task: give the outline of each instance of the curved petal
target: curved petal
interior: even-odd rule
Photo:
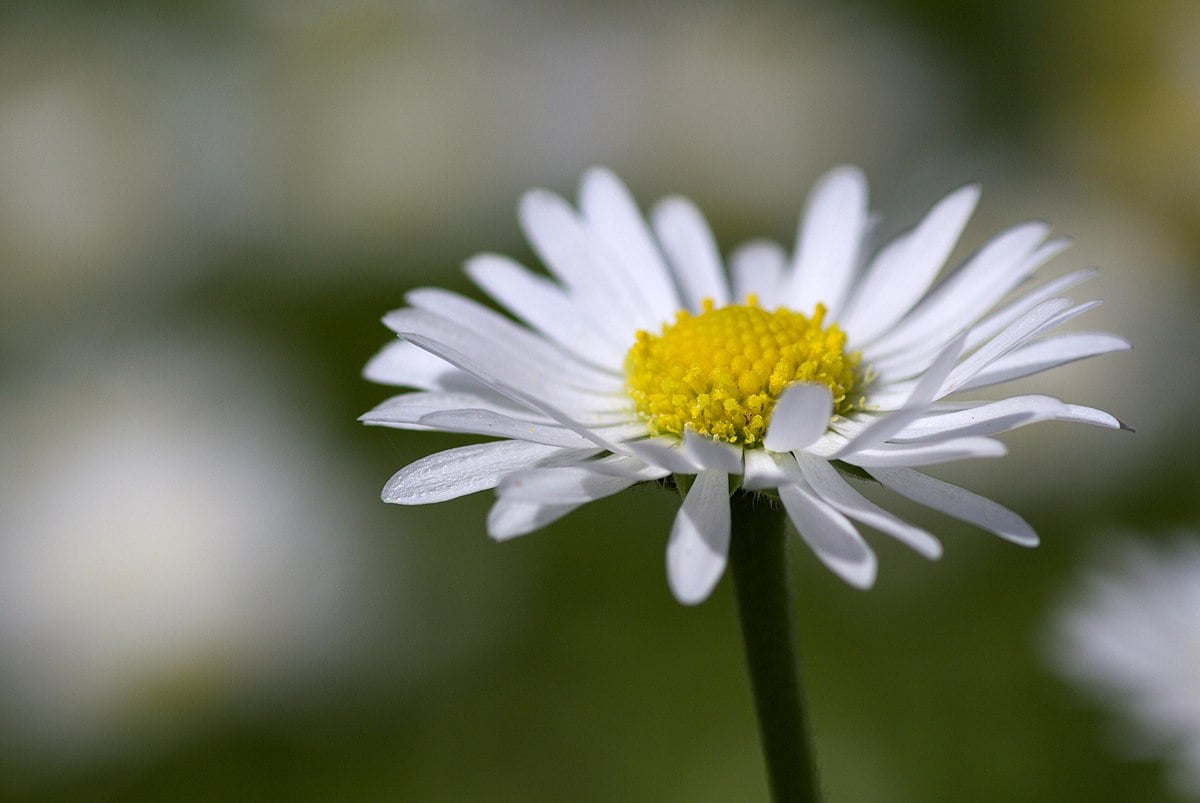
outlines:
[[[731,521],[727,475],[718,471],[706,470],[697,475],[675,519],[666,550],[666,562],[668,583],[675,598],[684,605],[695,605],[707,599],[724,572],[727,563]]]
[[[867,471],[887,488],[918,503],[991,532],[1004,539],[1023,546],[1036,547],[1040,540],[1035,531],[1017,514],[992,501],[959,487],[907,468],[872,468]]]
[[[819,497],[845,515],[892,536],[929,559],[938,559],[942,553],[942,545],[933,535],[923,529],[906,522],[876,505],[858,492],[843,478],[840,472],[825,460],[798,452],[796,459],[803,477]]]
[[[945,262],[977,204],[980,193],[979,185],[968,185],[948,195],[933,207],[915,229],[890,243],[876,257],[853,292],[845,311],[837,318],[844,330],[853,333],[857,342],[868,342],[891,327],[907,313],[928,289]]]
[[[585,465],[573,465],[548,468],[532,468],[510,473],[497,485],[497,493],[500,498],[517,500],[544,505],[554,505],[581,504],[613,495],[639,482],[638,478],[599,473],[591,470]]]
[[[592,168],[583,177],[580,190],[580,208],[595,232],[620,261],[625,279],[638,291],[656,323],[668,322],[681,305],[669,271],[636,204],[625,185],[608,169]]]
[[[710,229],[701,212],[691,201],[677,196],[661,201],[652,212],[653,227],[674,270],[684,303],[691,312],[700,312],[703,299],[711,298],[717,308],[729,303],[729,290],[717,247]]]
[[[864,467],[883,467],[931,465],[966,459],[1005,456],[1008,448],[1001,442],[990,438],[978,437],[969,437],[934,441],[930,443],[907,443],[901,444],[885,443],[871,449],[861,450],[842,458],[845,462]]]
[[[997,359],[969,380],[964,382],[959,389],[964,391],[1010,381],[1041,372],[1076,361],[1104,354],[1132,349],[1131,343],[1123,338],[1105,333],[1071,333],[1041,340],[1019,348]]]
[[[808,447],[824,434],[828,427],[833,410],[833,402],[829,388],[819,383],[798,383],[785,388],[775,404],[763,443],[765,448],[777,452],[787,452]]]
[[[703,469],[710,469],[729,474],[742,474],[742,448],[734,444],[717,441],[688,429],[684,433],[682,449],[684,453],[690,460]]]
[[[522,500],[501,498],[496,501],[489,511],[487,519],[487,532],[490,537],[498,541],[505,541],[531,532],[544,527],[568,514],[582,505],[566,504],[560,505],[531,503]]]
[[[454,448],[433,454],[412,463],[397,472],[387,483],[381,493],[384,502],[409,505],[426,504],[443,501],[494,487],[509,473],[529,468],[551,457],[575,456],[581,459],[597,450],[575,452],[545,445],[516,441],[498,441]]]
[[[850,522],[834,509],[798,484],[789,484],[779,487],[780,496],[788,515],[801,537],[824,564],[845,581],[859,589],[868,589],[874,584],[878,563],[873,552]]]
[[[626,346],[610,337],[604,328],[589,321],[587,309],[581,309],[561,286],[532,272],[507,257],[491,254],[480,254],[468,260],[465,269],[472,280],[489,295],[523,321],[578,357],[607,370],[619,372],[625,356]]]
[[[860,250],[868,227],[867,184],[865,177],[857,168],[847,166],[835,169],[821,178],[811,192],[798,236],[792,270],[784,286],[782,300],[790,308],[809,314],[819,302],[826,306],[831,320],[836,320],[857,268]]]

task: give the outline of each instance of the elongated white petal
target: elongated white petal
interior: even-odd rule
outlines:
[[[929,559],[938,559],[942,553],[942,545],[935,537],[923,529],[907,523],[876,505],[856,491],[828,461],[801,452],[795,455],[798,466],[806,482],[819,497],[845,515],[894,537]]]
[[[519,419],[548,423],[545,417],[484,386],[481,393],[433,391],[424,392],[418,391],[391,397],[357,419],[370,425],[404,428],[431,429],[431,425],[423,425],[419,422],[424,416],[448,410],[477,409],[488,410]]]
[[[869,345],[854,341],[850,346],[863,349],[864,358],[873,364],[882,356],[899,353],[931,344],[934,350],[964,329],[1019,283],[1028,273],[1039,243],[1045,238],[1049,228],[1043,223],[1031,222],[1014,227],[990,240],[976,255],[937,286],[891,330]]]
[[[544,263],[567,287],[572,298],[586,313],[588,318],[600,326],[618,343],[630,343],[641,317],[641,311],[631,293],[609,264],[604,263],[602,250],[567,202],[555,194],[541,190],[534,190],[522,197],[519,207],[519,218],[528,240]]]
[[[395,339],[388,343],[370,359],[364,369],[363,377],[376,383],[427,390],[478,390],[486,387],[472,377],[444,360],[406,341]]]
[[[953,248],[976,205],[980,194],[979,185],[968,185],[947,196],[935,205],[915,229],[886,246],[870,265],[839,319],[845,331],[854,333],[857,342],[868,342],[891,327],[907,313],[928,289]]]
[[[545,423],[522,420],[496,411],[484,409],[457,409],[431,412],[420,418],[417,423],[440,431],[469,433],[501,438],[508,438],[568,448],[586,449],[592,446],[592,441],[555,423]],[[619,441],[636,434],[644,433],[644,425],[598,428],[592,430],[606,440]]]
[[[878,446],[922,415],[953,368],[963,347],[965,336],[961,334],[939,354],[932,365],[915,385],[909,397],[898,411],[877,418],[865,427],[844,446],[834,457],[840,458],[853,453]]]
[[[806,448],[816,441],[827,430],[833,409],[832,396],[827,386],[815,383],[798,383],[785,388],[777,400],[763,441],[765,448],[777,452],[785,452]]]
[[[669,587],[677,600],[685,605],[695,605],[707,599],[724,572],[727,563],[731,521],[727,475],[718,471],[705,470],[697,475],[674,521],[666,550],[666,566]]]
[[[1130,350],[1131,344],[1123,338],[1103,333],[1071,333],[1041,340],[1019,348],[997,359],[961,385],[960,390],[967,390],[1001,383],[1038,373],[1079,360],[1112,352]]]
[[[990,403],[981,403],[964,410],[925,416],[909,424],[893,438],[893,442],[898,442],[968,437],[989,436],[1040,421],[1063,418],[1069,414],[1069,406],[1051,396],[1029,395],[1010,398]]]
[[[497,487],[497,493],[500,498],[519,500],[539,504],[561,505],[586,503],[615,494],[635,484],[639,479],[599,473],[581,465],[546,468],[532,468],[507,474]]]
[[[587,309],[581,309],[559,285],[533,273],[507,257],[490,254],[480,254],[468,261],[465,269],[474,282],[499,303],[564,349],[593,364],[614,371],[620,370],[628,346],[610,337],[604,328],[589,321]]]
[[[883,444],[875,448],[858,451],[844,458],[846,462],[864,467],[932,465],[966,459],[996,457],[1005,456],[1008,448],[1001,442],[993,439],[980,437],[970,437],[936,441],[929,443]]]
[[[479,362],[437,341],[413,334],[406,334],[409,340],[469,372],[491,387],[515,400],[541,412],[558,423],[584,437],[603,449],[613,452],[623,452],[622,448],[616,445],[550,402],[499,379]]]
[[[682,450],[691,461],[705,469],[720,471],[729,474],[740,474],[742,470],[742,447],[733,444],[716,441],[708,437],[700,435],[689,429],[684,432]]]
[[[1015,301],[984,319],[970,329],[966,345],[969,350],[987,340],[1042,302],[1060,295],[1065,291],[1090,279],[1099,272],[1093,268],[1073,271],[1046,283],[1023,295]]]
[[[632,404],[624,393],[599,393],[576,387],[562,380],[569,371],[564,364],[531,360],[516,345],[502,340],[485,338],[453,321],[422,310],[407,308],[388,313],[384,322],[405,339],[476,377],[480,381],[516,399],[514,394],[504,390],[501,385],[521,388],[521,395],[528,395],[571,411],[603,412],[629,408]],[[494,379],[498,374],[504,377],[504,383]]]
[[[424,288],[408,292],[406,299],[412,306],[441,316],[470,331],[476,336],[507,346],[527,360],[551,367],[560,377],[562,381],[594,392],[620,392],[625,382],[620,372],[598,368],[564,352],[538,335],[476,302],[455,293],[435,288]]]
[[[653,210],[652,219],[654,229],[673,268],[685,305],[693,312],[699,312],[704,299],[711,298],[717,308],[726,305],[729,300],[728,286],[716,244],[710,229],[699,209],[691,202],[679,196],[662,200]]]
[[[809,315],[818,302],[826,304],[831,320],[836,320],[856,269],[868,222],[867,187],[865,178],[857,168],[841,166],[822,177],[811,192],[797,240],[795,259],[782,298],[790,308]]]
[[[681,305],[669,271],[636,204],[623,183],[611,172],[602,168],[593,168],[584,175],[580,191],[580,208],[600,238],[618,257],[624,270],[624,279],[636,288],[658,323],[669,321]]]
[[[966,490],[907,468],[869,468],[868,472],[886,487],[905,497],[950,516],[977,526],[1016,544],[1032,547],[1040,543],[1037,534],[1020,516],[997,503]]]
[[[939,398],[961,389],[998,360],[1013,351],[1030,343],[1045,333],[1054,329],[1099,305],[1099,301],[1086,302],[1055,312],[1053,305],[1057,299],[1051,299],[1016,321],[962,362],[947,379],[939,392]]]
[[[759,490],[774,489],[788,481],[788,476],[779,465],[780,456],[772,453],[765,449],[747,449],[744,453],[744,470],[742,487],[748,490]]]
[[[743,303],[749,295],[756,295],[763,309],[772,309],[781,303],[780,290],[787,258],[784,249],[777,243],[766,240],[756,240],[737,247],[730,256],[730,269],[732,285],[732,300],[737,303]]]
[[[667,476],[672,472],[664,467],[648,463],[634,454],[622,454],[618,455],[609,455],[599,459],[587,461],[585,467],[594,472],[633,480],[639,482],[660,479]]]
[[[454,448],[433,454],[410,464],[393,475],[383,489],[382,498],[385,502],[410,505],[435,503],[495,487],[506,474],[531,467],[544,459],[563,455],[565,451],[556,447],[518,441],[498,441]],[[589,452],[567,452],[581,458]]]
[[[1058,418],[1062,420],[1094,425],[1112,429],[1132,429],[1107,412],[1089,407],[1069,403],[1067,412]]]
[[[498,541],[505,541],[531,532],[544,527],[581,506],[576,504],[557,505],[532,503],[521,500],[500,498],[493,505],[489,511],[487,519],[487,531],[489,536]]]
[[[648,464],[659,466],[674,473],[694,474],[700,470],[701,466],[681,448],[681,443],[673,438],[655,437],[637,441],[631,441],[625,445],[630,451]]]
[[[780,496],[788,515],[801,537],[824,564],[840,577],[856,588],[868,589],[874,584],[877,568],[876,556],[851,523],[842,515],[799,484],[789,484],[779,487]]]

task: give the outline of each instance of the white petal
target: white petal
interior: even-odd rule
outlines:
[[[669,321],[681,305],[669,272],[633,199],[624,184],[608,170],[594,167],[586,173],[581,183],[580,207],[597,234],[618,257],[625,269],[624,279],[637,288],[658,323]]]
[[[448,410],[444,409],[428,413],[419,419],[419,424],[441,431],[477,434],[500,438],[508,438],[568,448],[586,449],[591,447],[593,442],[568,429],[553,423],[530,422],[488,409],[468,409]],[[596,434],[607,440],[619,441],[644,432],[644,425],[593,428]]]
[[[696,206],[684,198],[674,197],[661,201],[654,209],[652,215],[653,226],[674,270],[684,303],[693,312],[700,312],[703,299],[711,298],[717,308],[724,306],[729,302],[728,288],[717,247],[709,226]]]
[[[420,419],[429,414],[449,410],[474,409],[489,410],[509,416],[546,423],[546,419],[538,413],[522,406],[484,386],[479,393],[434,391],[424,392],[411,392],[389,398],[357,419],[367,424],[407,429],[431,429],[431,425],[420,425]]]
[[[1042,302],[1059,295],[1063,292],[1088,280],[1099,272],[1093,267],[1074,271],[1047,282],[1035,289],[971,327],[967,341],[967,348],[971,349],[990,338]]]
[[[498,441],[454,448],[430,455],[406,466],[395,474],[383,488],[382,498],[385,502],[410,505],[435,503],[495,487],[506,474],[530,467],[547,458],[568,455],[585,456],[588,452],[577,453],[546,445],[514,441]]]
[[[660,479],[672,473],[669,469],[645,461],[633,454],[607,455],[600,459],[587,461],[585,467],[594,472],[634,480],[640,482]]]
[[[680,441],[672,438],[660,437],[655,437],[637,441],[632,441],[625,444],[629,451],[636,455],[648,464],[657,465],[674,473],[697,474],[701,467],[682,450]]]
[[[489,536],[498,541],[508,540],[542,528],[580,507],[576,504],[552,505],[532,503],[520,500],[500,498],[496,501],[489,511],[487,519],[487,531]]]
[[[833,409],[833,403],[830,391],[825,385],[814,383],[798,383],[785,388],[775,404],[764,440],[765,448],[777,452],[786,452],[804,448],[815,442],[827,430]]]
[[[743,303],[750,294],[758,296],[760,306],[769,310],[780,304],[779,293],[787,257],[783,248],[777,243],[766,240],[757,240],[745,244],[734,250],[730,257],[730,269],[732,284],[732,300],[736,303]]]
[[[867,192],[866,178],[856,167],[841,167],[830,172],[820,179],[811,192],[798,236],[793,267],[782,296],[784,304],[808,315],[818,302],[825,304],[832,319],[836,319],[854,275],[868,223]]]
[[[865,427],[842,448],[833,458],[839,459],[849,454],[879,445],[921,416],[946,378],[953,369],[963,346],[965,336],[960,336],[950,343],[938,356],[930,367],[916,384],[909,397],[898,411],[877,418]]]
[[[532,327],[579,357],[601,367],[620,371],[627,347],[608,336],[604,329],[588,320],[588,311],[577,306],[572,298],[557,284],[533,273],[507,257],[491,254],[480,254],[468,261],[465,269],[471,279],[494,299]]]
[[[746,449],[744,453],[744,471],[742,487],[748,490],[757,490],[774,489],[789,481],[788,476],[779,465],[779,456],[771,453],[764,449]]]
[[[872,449],[862,450],[844,458],[846,462],[865,467],[931,465],[973,458],[1001,457],[1007,453],[1007,449],[1002,442],[988,438],[973,437],[952,439],[924,444],[898,444],[886,443]]]
[[[527,360],[553,367],[564,382],[596,392],[620,392],[624,385],[623,372],[598,368],[564,352],[540,336],[476,302],[458,294],[435,288],[412,290],[405,297],[413,307],[431,312],[471,331],[474,335],[509,347]]]
[[[599,393],[576,387],[563,380],[569,369],[561,362],[532,360],[513,343],[483,337],[456,322],[422,310],[407,308],[390,312],[384,319],[386,324],[404,338],[474,376],[480,381],[512,397],[501,385],[519,388],[523,394],[572,411],[611,412],[632,407],[624,393]]]
[[[694,463],[704,469],[709,469],[729,474],[742,474],[742,448],[734,444],[720,442],[687,429],[684,433],[682,449],[685,455]]]
[[[986,343],[956,367],[943,384],[938,394],[939,398],[959,390],[979,373],[1005,355],[1045,333],[1065,323],[1099,304],[1099,302],[1090,302],[1070,307],[1068,299],[1051,299],[1039,305]],[[1064,303],[1069,308],[1063,309]]]
[[[613,495],[637,483],[639,479],[599,473],[581,465],[546,468],[533,468],[508,474],[497,486],[497,493],[501,498],[519,500],[533,503],[555,505],[580,504]]]
[[[1058,418],[1065,421],[1071,421],[1114,429],[1124,429],[1128,430],[1132,429],[1110,414],[1094,408],[1069,403],[1067,412]]]
[[[947,196],[934,206],[915,229],[892,242],[880,252],[866,272],[859,286],[855,289],[844,313],[838,317],[844,331],[853,332],[857,342],[868,342],[900,320],[928,289],[953,248],[976,205],[980,194],[978,185],[968,185]]]
[[[797,484],[780,486],[780,496],[788,515],[801,537],[828,568],[856,588],[867,589],[874,584],[877,568],[875,555],[851,523],[834,509]]]
[[[610,260],[606,264],[596,242],[567,202],[555,194],[540,189],[525,193],[519,205],[519,219],[528,240],[545,264],[567,287],[573,300],[585,310],[588,318],[600,326],[618,343],[632,343],[633,334],[643,322],[642,311],[614,270]]]
[[[1010,398],[990,403],[981,403],[964,410],[927,416],[913,422],[896,435],[892,442],[914,441],[935,438],[940,439],[985,436],[989,436],[1040,421],[1064,418],[1069,412],[1069,406],[1051,396],[1028,395]]]
[[[961,488],[906,468],[868,468],[869,473],[885,486],[905,497],[950,516],[978,526],[1014,543],[1025,546],[1036,546],[1039,541],[1037,534],[1020,516],[992,501]]]
[[[968,390],[1009,381],[1048,370],[1075,361],[1112,352],[1129,350],[1132,346],[1126,339],[1103,333],[1073,333],[1044,339],[1022,347],[996,360],[961,386],[959,390]]]
[[[675,519],[666,550],[666,565],[669,586],[676,599],[686,605],[698,604],[709,596],[724,572],[728,556],[731,520],[727,475],[718,471],[704,471],[697,475]]]
[[[472,377],[438,357],[410,343],[397,339],[388,343],[368,361],[363,372],[364,378],[377,383],[428,390],[471,389],[478,389],[486,387]]]
[[[803,477],[819,497],[845,515],[893,536],[927,558],[936,559],[942,555],[942,545],[935,537],[926,531],[902,520],[879,507],[856,491],[829,462],[800,452],[795,455]]]
[[[931,348],[935,350],[962,331],[1020,282],[1032,268],[1038,245],[1048,233],[1048,227],[1043,223],[1025,223],[1002,233],[991,240],[970,260],[951,274],[934,289],[892,329],[867,348],[856,340],[850,346],[863,349],[865,359],[873,364],[883,355],[901,353],[933,344]]]

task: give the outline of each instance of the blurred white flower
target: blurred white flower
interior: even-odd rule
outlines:
[[[1164,758],[1170,765],[1170,779],[1179,793],[1200,799],[1200,538],[1191,532],[1161,546],[1128,539],[1117,543],[1105,567],[1089,569],[1053,617],[1049,642],[1049,655],[1055,670],[1114,711],[1123,724],[1117,746],[1132,758]]]
[[[0,397],[0,469],[5,477],[0,500],[0,743],[54,760],[134,750],[234,704],[284,700],[299,687],[310,697],[351,666],[362,614],[375,587],[344,506],[337,482],[313,472],[330,461],[312,441],[280,424],[280,402],[265,391],[264,378],[228,349],[178,341],[170,347],[134,345],[115,355],[86,354]]]

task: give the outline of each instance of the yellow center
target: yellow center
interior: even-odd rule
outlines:
[[[757,306],[757,299],[751,294],[745,304],[714,309],[711,300],[705,300],[701,315],[678,311],[675,322],[663,326],[660,336],[639,330],[625,362],[628,392],[653,433],[681,435],[685,427],[717,440],[750,446],[762,443],[775,402],[785,388],[794,382],[817,382],[831,388],[836,414],[845,414],[862,402],[855,394],[860,354],[844,352],[845,336],[835,323],[823,328],[825,306],[818,304],[812,317],[780,308],[771,313]]]

